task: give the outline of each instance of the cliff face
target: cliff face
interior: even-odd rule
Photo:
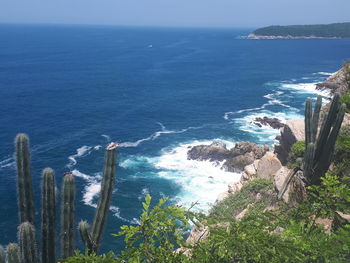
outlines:
[[[324,82],[317,84],[317,89],[322,90],[326,90],[324,89],[330,90],[332,94],[336,93],[336,92],[341,94],[342,95],[349,91],[350,79],[350,62],[347,62],[341,69],[331,76]]]

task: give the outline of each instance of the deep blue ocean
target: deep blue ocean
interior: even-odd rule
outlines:
[[[41,172],[46,166],[55,169],[57,183],[60,187],[63,173],[70,170],[76,175],[77,193],[77,206],[76,221],[83,219],[92,222],[99,190],[105,145],[111,141],[120,142],[116,189],[113,196],[112,206],[104,238],[103,249],[119,251],[123,244],[122,240],[111,236],[124,224],[136,223],[142,210],[141,201],[149,192],[156,201],[162,196],[168,196],[170,203],[188,205],[192,202],[199,201],[198,209],[206,211],[215,200],[218,194],[226,190],[228,183],[239,180],[239,175],[220,170],[215,164],[207,162],[188,161],[185,156],[189,146],[219,140],[231,147],[238,141],[246,140],[273,145],[278,131],[267,127],[260,128],[250,122],[257,116],[272,116],[282,120],[302,118],[305,97],[316,97],[315,83],[323,80],[339,69],[350,56],[350,39],[272,40],[250,40],[241,38],[249,33],[251,29],[194,29],[113,27],[91,26],[0,25],[0,243],[5,244],[16,240],[17,217],[16,184],[13,141],[16,133],[25,132],[31,137],[32,172],[34,180],[38,229],[40,220],[40,190]],[[77,247],[82,248],[77,232]]]

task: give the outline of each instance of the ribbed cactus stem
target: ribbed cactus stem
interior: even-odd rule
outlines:
[[[314,173],[315,175],[313,179],[313,184],[318,184],[321,182],[320,179],[327,171],[331,163],[334,150],[335,143],[340,130],[343,119],[345,114],[346,106],[345,104],[342,104],[339,109],[339,111],[334,122],[334,125],[329,135],[326,143],[323,148],[323,152],[320,154],[315,166]]]
[[[313,143],[309,143],[306,148],[306,150],[304,158],[304,175],[306,179],[310,182],[313,174],[313,166],[315,150],[315,146]]]
[[[100,243],[104,227],[107,220],[109,209],[111,199],[115,184],[116,170],[116,153],[117,143],[112,143],[107,146],[105,154],[105,158],[103,172],[103,177],[101,185],[101,190],[100,197],[96,211],[94,219],[91,233],[92,239],[96,245],[96,247],[93,252],[97,253],[98,248]]]
[[[312,117],[312,123],[311,128],[312,126],[312,131],[311,142],[314,143],[316,142],[316,138],[318,129],[319,121],[319,117],[322,104],[322,97],[318,95],[314,110]]]
[[[306,101],[305,106],[305,145],[307,145],[312,142],[312,102],[310,98],[309,97]]]
[[[20,246],[20,259],[21,263],[37,263],[39,262],[35,237],[35,232],[34,228],[32,224],[28,222],[23,222],[19,227],[18,235],[18,239]]]
[[[62,210],[61,214],[62,218],[62,228],[61,239],[62,257],[64,258],[68,257],[73,256],[74,252],[74,222],[75,200],[75,181],[74,177],[72,173],[66,173],[63,178],[62,195]]]
[[[42,190],[42,262],[51,263],[56,263],[55,250],[55,220],[56,208],[55,177],[54,172],[51,168],[47,168],[43,171]]]
[[[10,263],[20,263],[19,254],[19,248],[17,244],[15,243],[10,243],[7,247],[7,262]]]
[[[0,245],[0,263],[6,263],[6,255],[4,247]]]
[[[334,96],[327,115],[325,118],[321,128],[320,133],[318,137],[315,154],[315,160],[319,159],[320,155],[323,151],[323,149],[326,144],[329,134],[334,123],[336,119],[337,113],[339,106],[340,95],[339,94],[335,94]]]
[[[16,153],[17,174],[18,194],[19,218],[21,223],[26,222],[34,223],[34,212],[33,193],[31,171],[30,163],[29,140],[26,134],[18,134],[15,139]]]
[[[88,250],[92,252],[92,251],[96,250],[96,245],[93,241],[91,237],[90,230],[90,226],[87,221],[81,221],[79,224],[79,230],[80,236],[82,240],[88,249]]]

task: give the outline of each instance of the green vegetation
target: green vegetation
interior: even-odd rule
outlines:
[[[228,218],[232,218],[236,216],[244,209],[250,204],[254,204],[254,208],[257,210],[266,206],[275,201],[270,193],[273,189],[273,184],[271,180],[263,179],[255,179],[251,183],[244,185],[240,191],[234,194],[229,196],[221,201],[215,204],[210,211],[210,217],[218,221],[222,221]],[[256,196],[257,194],[261,195],[257,200]]]
[[[62,191],[61,234],[62,259],[56,261],[55,232],[56,188],[54,171],[48,168],[43,171],[42,196],[42,231],[41,254],[38,250],[35,231],[33,195],[30,170],[29,141],[26,135],[21,134],[16,137],[16,159],[17,163],[19,216],[21,221],[18,234],[18,245],[12,243],[7,246],[7,251],[0,245],[0,263],[38,263],[40,254],[42,262],[83,263],[219,263],[244,262],[251,263],[277,262],[350,262],[350,221],[344,214],[350,214],[350,126],[340,127],[344,116],[345,104],[341,105],[339,95],[335,95],[328,112],[325,116],[319,134],[318,127],[322,99],[318,98],[314,111],[310,100],[306,101],[305,120],[305,142],[298,142],[293,145],[289,158],[291,164],[297,165],[299,171],[291,176],[296,176],[303,169],[307,186],[307,196],[298,203],[285,203],[279,201],[272,180],[255,179],[245,184],[240,191],[215,204],[207,215],[194,212],[193,206],[188,209],[167,203],[167,198],[162,198],[153,206],[151,196],[147,195],[142,205],[143,211],[137,224],[122,226],[119,232],[112,236],[124,239],[125,249],[119,254],[110,253],[101,255],[97,254],[115,182],[116,156],[116,144],[110,144],[106,150],[100,198],[91,231],[89,224],[85,221],[79,222],[79,231],[86,248],[84,255],[79,251],[74,251],[74,238],[75,186],[74,177],[70,172],[64,175]],[[190,232],[191,242],[185,242],[191,228],[196,230],[197,236]],[[332,161],[336,165],[328,170]]]
[[[318,185],[321,183],[321,179],[328,170],[332,160],[335,144],[345,113],[345,105],[340,103],[340,94],[335,94],[329,109],[322,123],[318,136],[317,135],[320,110],[322,99],[319,97],[315,106],[315,109],[312,113],[312,103],[310,99],[306,100],[305,113],[305,138],[306,150],[304,158],[303,172],[308,184],[314,185]]]
[[[288,165],[287,163],[288,168],[293,169],[297,167],[300,167],[302,163],[302,158],[304,157],[305,149],[305,141],[298,141],[292,145],[291,150],[288,157]]]
[[[258,36],[281,36],[288,37],[286,36],[299,37],[321,37],[330,38],[334,37],[341,38],[350,38],[350,23],[333,23],[335,24],[319,25],[302,25],[280,26],[271,26],[257,29],[252,33]]]
[[[309,199],[294,208],[289,208],[280,204],[281,208],[271,211],[265,211],[252,209],[241,220],[237,220],[232,216],[219,223],[212,221],[212,215],[207,216],[199,215],[196,220],[196,214],[178,206],[166,206],[164,198],[151,209],[151,197],[147,196],[143,205],[144,211],[140,218],[140,224],[135,226],[123,226],[121,231],[116,236],[124,236],[127,246],[126,250],[119,255],[110,254],[101,256],[78,254],[61,262],[106,262],[107,258],[113,262],[139,263],[144,262],[194,263],[269,262],[348,262],[350,257],[350,226],[342,223],[335,225],[331,232],[326,233],[323,226],[316,222],[318,218],[334,218],[338,212],[349,212],[350,188],[333,175],[328,174],[322,180],[321,186],[314,186],[309,189]],[[182,235],[192,221],[197,225],[207,225],[210,234],[195,244],[185,244]],[[270,188],[271,183],[267,181],[251,181],[244,190],[251,189],[255,191],[265,191]],[[238,200],[242,196],[239,192],[232,195],[232,200]],[[230,215],[231,207],[223,206],[220,210],[229,209],[224,215]],[[177,247],[181,247],[179,251],[173,252]]]

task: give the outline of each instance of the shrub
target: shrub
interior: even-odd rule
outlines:
[[[305,151],[305,141],[298,141],[292,145],[291,150],[288,157],[288,162],[287,166],[292,169],[296,167],[301,165],[301,158],[303,158]]]

